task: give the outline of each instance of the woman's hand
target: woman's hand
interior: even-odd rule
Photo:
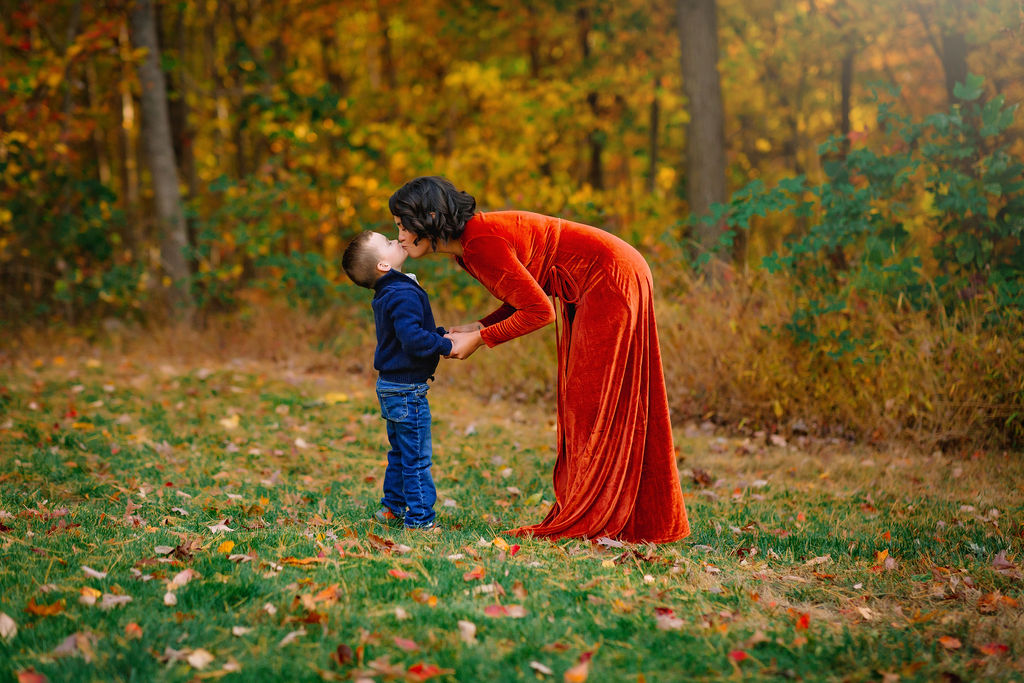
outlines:
[[[449,332],[461,333],[474,332],[483,329],[483,324],[478,321],[449,328]]]
[[[445,358],[466,359],[478,348],[484,343],[480,334],[479,330],[466,332],[452,331],[444,336],[452,341],[452,352]]]

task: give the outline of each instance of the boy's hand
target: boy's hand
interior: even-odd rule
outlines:
[[[445,357],[451,359],[466,359],[478,348],[484,343],[478,330],[467,332],[460,332],[452,330],[444,337],[453,341],[451,353]]]
[[[463,333],[474,332],[483,329],[483,325],[478,320],[476,322],[450,327],[448,332]]]

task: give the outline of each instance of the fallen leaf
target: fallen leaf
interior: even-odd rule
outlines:
[[[980,646],[978,648],[981,652],[987,655],[999,655],[1007,653],[1009,651],[1009,647],[1001,643],[991,642]]]
[[[163,545],[159,545],[154,547],[154,552],[160,555],[165,555],[169,554],[175,550],[175,547]]]
[[[85,586],[80,589],[80,594],[79,603],[89,606],[95,605],[97,600],[101,597],[102,592],[92,587]]]
[[[279,648],[283,647],[292,642],[296,639],[307,634],[306,630],[302,628],[298,629],[289,633],[278,643],[277,647]]]
[[[351,647],[345,644],[339,644],[336,649],[331,655],[331,658],[340,666],[344,666],[355,661],[354,653]]]
[[[553,675],[553,670],[547,666],[539,662],[535,661],[531,661],[529,664],[530,668],[544,675]]]
[[[216,553],[226,554],[231,552],[235,545],[234,541],[227,540],[220,544],[217,549]]]
[[[391,576],[398,579],[407,579],[411,577],[411,574],[403,570],[399,569],[392,569],[387,572]]]
[[[77,632],[68,636],[50,653],[55,657],[62,657],[80,655],[86,662],[90,662],[95,658],[94,646],[98,640],[96,636],[89,632]]]
[[[434,677],[450,674],[455,672],[451,669],[442,669],[434,665],[420,662],[412,665],[405,673],[407,677],[414,681],[424,681]]]
[[[397,636],[393,638],[395,645],[404,651],[410,652],[420,650],[419,645],[415,641]]]
[[[319,557],[315,557],[297,558],[289,556],[287,557],[281,558],[280,563],[295,566],[308,567],[325,561],[327,558]]]
[[[191,667],[198,669],[202,669],[214,660],[214,656],[205,649],[200,648],[193,651],[187,656],[186,660]]]
[[[942,636],[938,638],[939,644],[947,650],[955,650],[962,647],[962,642],[957,638],[950,636]]]
[[[196,571],[190,568],[188,568],[176,574],[170,583],[169,587],[172,588],[182,587],[188,583],[194,578],[199,578],[201,575]]]
[[[679,630],[684,626],[685,622],[681,619],[674,616],[670,609],[669,612],[656,614],[656,625],[659,630]]]
[[[165,606],[175,606],[177,603],[177,598],[175,594],[170,591],[166,591],[163,600]]]
[[[142,628],[135,622],[129,622],[125,627],[124,631],[125,635],[129,640],[140,639],[143,634]]]
[[[477,643],[476,636],[477,626],[472,622],[464,620],[459,620],[458,625],[460,633],[460,637],[463,642],[469,645],[474,645]]]
[[[236,413],[234,413],[229,416],[225,418],[220,419],[219,422],[224,428],[229,429],[236,429],[239,425],[239,415]]]
[[[208,527],[212,533],[225,532],[232,532],[235,530],[230,528],[225,523],[229,520],[226,518],[221,520],[213,525],[208,525]]]
[[[814,566],[822,564],[827,564],[832,562],[831,554],[826,554],[828,555],[816,557],[806,562],[804,566]]]
[[[36,671],[31,666],[27,669],[17,671],[17,679],[18,683],[48,683],[48,678],[44,675]]]
[[[521,618],[526,616],[526,609],[519,605],[511,605],[491,604],[484,608],[484,614],[490,617],[502,617]]]
[[[729,651],[728,658],[734,662],[738,663],[743,661],[749,658],[748,653],[743,650],[737,650]]]
[[[810,615],[806,613],[799,614],[799,616],[795,625],[797,630],[804,630],[808,629],[810,621]]]
[[[463,574],[464,581],[480,580],[484,578],[486,572],[483,566],[477,565],[470,571]]]
[[[231,631],[233,636],[240,637],[249,633],[253,630],[251,627],[237,625],[232,627]]]
[[[567,670],[563,675],[563,680],[567,683],[582,683],[587,680],[589,673],[591,657],[591,653],[588,652],[581,655],[579,662]]]
[[[12,640],[17,633],[17,623],[9,616],[6,613],[0,612],[0,638],[7,640]]]
[[[39,616],[51,616],[59,613],[63,611],[66,602],[62,599],[54,603],[40,605],[35,602],[34,598],[30,598],[28,603],[25,608],[25,611],[31,614]]]
[[[85,565],[82,565],[81,568],[85,574],[91,578],[99,579],[103,579],[107,576],[107,572],[98,571],[91,568]]]
[[[508,543],[500,537],[496,537],[492,542],[492,546],[493,545],[503,551],[508,551],[509,547]]]
[[[106,610],[132,602],[132,597],[127,595],[117,595],[108,593],[104,593],[100,604],[100,608]]]
[[[509,549],[509,556],[514,557],[518,553],[521,548],[520,544],[512,544]]]

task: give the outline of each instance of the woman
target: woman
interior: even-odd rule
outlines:
[[[466,359],[482,345],[491,347],[539,329],[557,319],[551,297],[561,300],[561,324],[556,326],[558,339],[557,456],[554,471],[555,504],[541,524],[518,528],[513,533],[552,537],[610,537],[632,542],[672,542],[690,534],[677,472],[653,306],[651,271],[640,254],[623,240],[597,228],[535,213],[513,211],[477,213],[475,199],[441,177],[418,177],[393,193],[388,204],[398,229],[398,240],[413,259],[434,253],[448,254],[504,304],[479,322],[451,327],[452,357]]]

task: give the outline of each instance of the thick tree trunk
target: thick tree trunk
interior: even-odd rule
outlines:
[[[137,0],[130,16],[132,42],[136,48],[146,48],[147,53],[139,68],[142,133],[146,159],[152,178],[162,266],[171,283],[164,291],[174,316],[191,320],[194,307],[188,284],[189,272],[185,251],[188,245],[185,219],[178,183],[177,167],[174,152],[164,75],[160,67],[160,57],[153,0]]]
[[[707,214],[712,204],[725,202],[727,198],[724,129],[724,110],[719,73],[717,68],[718,50],[716,0],[677,0],[677,26],[682,50],[681,56],[684,92],[688,102],[690,118],[686,140],[686,171],[687,197],[691,213],[699,217]],[[698,223],[694,236],[701,250],[708,251],[715,248],[723,232],[723,226]]]

